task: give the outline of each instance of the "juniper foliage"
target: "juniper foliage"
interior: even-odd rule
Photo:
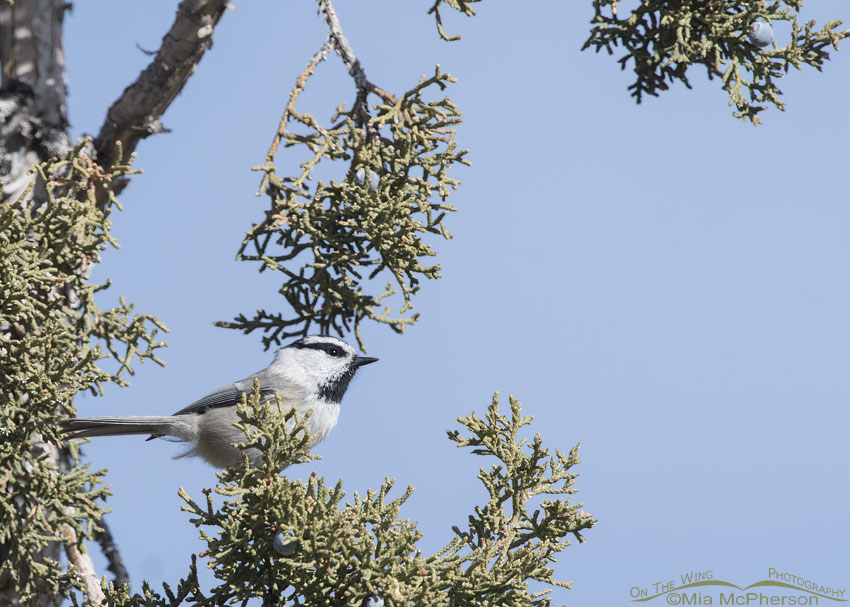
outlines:
[[[284,282],[280,290],[291,312],[257,311],[251,318],[241,313],[233,321],[216,324],[250,333],[259,329],[266,348],[287,338],[306,335],[313,331],[343,335],[353,330],[360,345],[365,350],[358,328],[363,319],[379,322],[402,334],[419,316],[411,311],[421,278],[439,278],[440,265],[425,261],[436,254],[424,237],[428,235],[451,238],[445,223],[446,214],[456,209],[444,201],[459,183],[450,173],[455,164],[469,164],[457,146],[454,127],[460,122],[460,111],[448,97],[433,96],[432,90],[442,91],[455,80],[437,66],[432,77],[422,77],[416,85],[400,95],[393,95],[368,82],[356,62],[351,69],[358,84],[358,94],[350,110],[341,104],[328,124],[322,125],[312,114],[299,112],[295,104],[307,80],[330,49],[327,45],[312,59],[294,87],[264,165],[254,168],[264,173],[259,191],[268,197],[271,205],[264,218],[248,231],[236,259],[261,262],[260,271],[270,270],[282,273]],[[279,144],[298,147],[306,153],[297,176],[280,176],[274,161]],[[316,179],[315,173],[322,162],[325,174],[336,175],[338,179]],[[400,304],[397,313],[387,302],[398,293]],[[377,98],[374,106],[367,105],[369,98]]]
[[[232,468],[219,473],[216,488],[204,490],[204,500],[195,500],[181,488],[180,495],[207,548],[198,556],[207,559],[218,584],[207,591],[198,583],[197,557],[192,556],[188,574],[173,587],[164,584],[161,593],[146,583],[141,593],[130,595],[127,588],[107,588],[106,605],[160,607],[190,603],[209,605],[245,604],[258,599],[265,605],[300,605],[357,606],[370,593],[380,594],[388,606],[485,605],[519,607],[552,606],[551,586],[570,586],[553,578],[555,555],[569,545],[568,535],[582,540],[581,532],[592,527],[595,521],[567,496],[575,493],[573,468],[579,461],[577,445],[568,455],[558,452],[552,457],[537,434],[530,440],[520,437],[532,418],[522,416],[519,402],[511,396],[509,413],[501,413],[497,394],[482,419],[474,414],[458,419],[463,429],[449,432],[450,439],[475,454],[495,459],[497,463],[478,474],[488,496],[487,503],[475,508],[463,530],[455,526],[452,539],[434,555],[424,556],[415,544],[422,537],[415,522],[400,516],[403,505],[413,492],[412,486],[391,499],[395,481],[387,478],[380,487],[346,501],[341,480],[331,486],[313,473],[305,480],[294,480],[278,474],[278,470],[315,458],[309,452],[310,437],[302,420],[278,398],[263,401],[257,385],[239,407],[240,426],[248,435],[242,448],[251,447],[263,452],[263,462],[256,467]],[[274,538],[280,532],[291,540],[285,557],[273,548]],[[217,507],[212,493],[224,497]]]
[[[105,248],[117,245],[110,233],[110,207],[118,204],[110,190],[113,181],[131,172],[128,164],[103,170],[84,153],[85,141],[61,161],[54,159],[33,168],[38,180],[16,202],[0,205],[0,359],[2,363],[0,398],[0,589],[12,586],[23,605],[42,595],[64,596],[80,583],[72,567],[65,569],[49,546],[67,541],[67,530],[71,529],[79,544],[94,533],[104,508],[101,503],[108,493],[102,485],[103,472],[90,472],[87,466],[76,466],[78,451],[74,445],[61,457],[46,457],[59,443],[58,420],[73,413],[71,398],[84,390],[99,396],[107,383],[124,386],[134,359],[158,362],[156,350],[164,345],[155,338],[166,327],[153,316],[135,313],[133,304],[123,301],[114,308],[100,309],[95,295],[110,285],[90,283],[88,273]],[[98,208],[95,198],[98,191],[106,192],[107,208]]]
[[[446,41],[456,41],[460,39],[460,35],[449,36],[444,30],[442,20],[442,16],[440,11],[443,4],[445,4],[468,17],[474,16],[475,12],[471,5],[482,0],[436,0],[427,13],[434,15],[439,36]]]
[[[770,105],[782,111],[785,107],[777,82],[793,67],[799,70],[808,65],[820,70],[829,56],[827,46],[838,50],[838,41],[850,35],[850,30],[838,31],[841,21],[831,19],[818,31],[813,20],[800,24],[798,14],[803,5],[802,0],[641,0],[629,14],[621,16],[619,10],[622,0],[593,0],[595,14],[590,34],[582,49],[593,48],[598,52],[604,48],[612,56],[618,46],[624,51],[618,62],[624,71],[631,63],[636,79],[628,88],[639,104],[645,94],[656,96],[677,81],[691,89],[687,70],[698,65],[703,66],[710,80],[718,77],[722,89],[728,93],[734,116],[756,125],[762,122],[758,115]],[[769,22],[791,22],[791,36],[783,46],[774,41],[771,47],[760,48],[748,40],[749,28],[758,20]]]

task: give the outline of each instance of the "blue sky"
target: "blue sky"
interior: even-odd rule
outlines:
[[[767,111],[758,129],[732,118],[725,93],[695,69],[692,91],[679,86],[636,107],[625,88],[632,80],[611,57],[580,51],[592,13],[591,2],[479,3],[477,18],[447,18],[448,31],[463,33],[462,42],[440,42],[425,3],[338,0],[337,7],[346,34],[372,81],[390,91],[406,90],[437,63],[460,80],[448,93],[465,114],[457,138],[474,164],[455,173],[464,183],[451,200],[460,211],[447,219],[452,241],[433,240],[445,277],[425,283],[415,303],[422,320],[401,337],[380,326],[363,328],[370,354],[382,359],[360,373],[346,396],[338,428],[316,451],[324,459],[286,471],[294,476],[342,477],[349,492],[379,485],[386,475],[417,488],[402,515],[419,521],[426,553],[444,544],[484,493],[474,476],[484,461],[455,448],[444,436],[456,417],[485,410],[494,391],[518,396],[550,449],[582,444],[578,499],[600,520],[583,545],[567,548],[556,567],[558,577],[576,582],[572,591],[557,590],[557,601],[575,606],[630,604],[629,590],[700,569],[742,586],[763,579],[771,566],[839,588],[850,587],[850,530],[847,526],[850,328],[847,146],[850,129],[850,56],[836,52],[823,71],[792,72],[782,83],[787,112]],[[171,413],[220,385],[243,377],[271,362],[258,338],[211,325],[260,308],[281,310],[278,279],[234,258],[244,233],[261,215],[267,200],[255,197],[260,177],[249,168],[262,162],[295,78],[325,38],[312,2],[244,3],[225,15],[198,70],[162,120],[173,132],[141,142],[135,167],[144,169],[122,196],[125,211],[112,217],[121,249],[107,252],[94,277],[114,279],[104,304],[122,294],[169,325],[167,367],[143,364],[127,389],[110,388],[105,398],[79,400],[80,415]],[[109,520],[137,590],[141,579],[175,581],[202,546],[180,505],[178,486],[195,496],[215,482],[214,470],[199,461],[173,460],[177,445],[132,438],[95,440],[84,449],[94,468],[108,467],[113,492]],[[150,59],[135,48],[156,49],[173,18],[172,5],[99,1],[76,3],[65,27],[72,133],[97,132],[107,109]],[[324,119],[354,92],[337,56],[330,58],[311,81],[300,105]],[[803,18],[850,18],[850,4],[823,0],[804,7]]]

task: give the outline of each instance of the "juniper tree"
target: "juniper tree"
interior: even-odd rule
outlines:
[[[368,594],[379,593],[389,605],[547,605],[557,600],[548,588],[560,584],[551,568],[556,556],[595,521],[568,497],[575,492],[577,446],[566,453],[544,449],[541,436],[526,433],[531,420],[512,396],[506,408],[495,395],[484,416],[468,415],[447,435],[453,443],[489,460],[478,474],[487,496],[462,525],[447,531],[444,547],[431,556],[418,550],[419,530],[401,514],[412,489],[393,491],[393,481],[347,498],[342,483],[315,477],[296,482],[277,473],[288,465],[311,460],[305,426],[278,398],[263,401],[257,391],[239,408],[246,445],[264,453],[262,466],[226,469],[202,498],[181,491],[184,507],[208,547],[200,554],[188,556],[186,573],[169,580],[144,580],[141,594],[132,594],[105,520],[104,474],[80,463],[78,446],[58,434],[58,420],[73,413],[73,397],[83,391],[100,394],[107,383],[123,386],[138,360],[159,362],[161,321],[124,301],[109,310],[99,308],[96,294],[110,285],[92,283],[89,272],[107,246],[115,246],[109,216],[121,208],[116,197],[130,181],[133,155],[141,139],[164,130],[159,119],[197,68],[227,6],[226,0],[184,0],[151,63],[111,106],[96,138],[72,144],[67,132],[61,22],[67,5],[57,0],[23,0],[0,7],[0,175],[4,187],[0,218],[0,436],[0,604],[51,605],[66,599],[114,605],[243,604],[255,597],[267,604],[358,605]],[[329,33],[296,81],[263,163],[256,167],[269,208],[247,233],[238,256],[281,275],[281,311],[250,311],[220,325],[260,334],[265,347],[312,330],[358,335],[361,322],[375,321],[401,333],[416,322],[413,304],[423,278],[438,279],[441,267],[431,261],[440,238],[450,238],[448,195],[460,184],[454,170],[467,161],[455,138],[461,112],[445,93],[455,80],[439,66],[401,91],[388,91],[368,79],[329,0],[316,0]],[[823,66],[827,47],[847,36],[834,21],[821,30],[795,22],[801,2],[641,1],[628,18],[617,14],[618,2],[592,0],[596,14],[586,47],[627,50],[620,64],[635,63],[634,95],[657,94],[698,62],[721,80],[740,116],[756,123],[764,101],[782,108],[776,81],[792,66]],[[339,56],[352,80],[352,98],[325,120],[297,105],[311,76],[333,53]],[[758,47],[747,39],[748,28],[757,20],[792,20],[792,39],[786,46]],[[436,0],[429,11],[443,40],[459,38],[443,26],[441,10],[452,9],[471,17],[473,0]],[[96,539],[108,557],[115,583],[102,583],[86,553],[86,539]],[[281,145],[304,152],[300,166],[279,166],[276,154]],[[205,559],[218,581],[212,588],[201,587],[197,575],[198,559]],[[216,507],[213,493],[225,499]]]

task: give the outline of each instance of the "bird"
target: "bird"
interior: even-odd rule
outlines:
[[[357,370],[362,366],[376,362],[378,358],[358,356],[354,348],[341,339],[324,335],[311,335],[297,340],[276,351],[274,359],[268,367],[246,378],[224,386],[206,395],[170,416],[107,416],[64,419],[60,424],[68,438],[151,434],[148,440],[163,437],[190,444],[187,450],[175,457],[199,457],[215,467],[224,468],[240,466],[243,462],[243,451],[232,444],[245,441],[245,433],[233,426],[238,420],[236,408],[243,395],[251,393],[256,378],[262,400],[272,400],[277,392],[283,404],[293,406],[300,417],[313,410],[306,423],[309,433],[316,437],[314,444],[325,439],[337,423],[342,399]],[[251,448],[245,450],[252,468],[263,458],[258,450]]]

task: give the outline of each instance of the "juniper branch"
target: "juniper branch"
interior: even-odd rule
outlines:
[[[351,606],[361,604],[364,597],[377,592],[390,604],[441,607],[448,605],[489,605],[499,607],[548,607],[553,604],[552,587],[569,587],[569,583],[555,579],[552,567],[556,555],[570,544],[566,537],[591,528],[595,521],[567,499],[548,499],[538,506],[545,514],[528,512],[536,495],[560,492],[575,493],[573,466],[578,464],[577,448],[550,459],[538,435],[529,441],[521,436],[532,419],[521,415],[519,402],[512,398],[510,413],[501,413],[497,395],[483,420],[473,414],[459,420],[467,435],[448,433],[457,444],[497,458],[505,473],[499,477],[478,474],[488,491],[505,508],[475,507],[468,533],[457,530],[444,547],[425,557],[416,545],[422,536],[415,524],[401,513],[414,488],[396,491],[393,479],[386,479],[379,488],[347,498],[341,480],[331,484],[313,474],[304,482],[277,475],[279,469],[312,459],[308,449],[310,439],[303,421],[280,401],[263,401],[257,385],[238,407],[239,425],[248,438],[240,447],[257,449],[264,455],[257,467],[239,466],[218,473],[218,484],[197,500],[181,488],[179,495],[206,548],[199,556],[207,558],[216,582],[209,590],[199,589],[194,555],[188,575],[175,588],[165,583],[160,594],[144,581],[142,594],[128,595],[126,589],[109,589],[107,599],[114,607],[163,607],[187,600],[206,605],[250,604]],[[288,538],[285,552],[273,546],[276,534]],[[512,495],[519,487],[520,499],[512,502]]]
[[[234,320],[215,324],[249,333],[259,329],[266,348],[287,338],[303,335],[315,325],[321,333],[335,332],[341,335],[353,329],[361,347],[359,324],[364,318],[381,323],[400,333],[419,318],[411,309],[422,278],[439,278],[439,265],[426,265],[421,261],[436,254],[421,238],[426,233],[452,238],[444,223],[446,213],[455,209],[443,201],[460,183],[446,173],[455,164],[468,164],[454,142],[454,128],[460,121],[460,113],[449,99],[426,100],[423,96],[433,88],[442,90],[455,80],[439,69],[399,96],[390,94],[369,81],[343,31],[331,0],[316,0],[329,28],[328,38],[295,81],[263,165],[254,169],[263,172],[259,193],[267,195],[272,203],[264,218],[248,231],[237,254],[237,259],[261,262],[261,269],[282,272],[285,281],[279,292],[292,310],[291,316],[259,310],[252,318],[241,313]],[[306,83],[331,50],[335,50],[349,71],[355,86],[355,101],[349,111],[342,104],[326,126],[296,106]],[[274,160],[280,145],[301,146],[308,153],[296,176],[280,177]],[[314,181],[312,173],[321,162],[339,163],[342,181]],[[398,294],[402,303],[396,315],[385,301]],[[391,283],[380,291],[373,282],[386,272]],[[305,127],[308,132],[292,133],[291,122]],[[374,94],[378,104],[370,108],[366,102]]]
[[[624,71],[631,62],[636,78],[628,88],[638,104],[645,95],[657,96],[677,81],[691,88],[687,73],[692,66],[703,65],[710,80],[717,78],[729,96],[729,105],[735,108],[733,115],[757,125],[761,122],[758,114],[771,105],[780,110],[785,106],[776,82],[792,68],[800,69],[806,64],[820,70],[829,57],[826,47],[831,46],[838,51],[838,42],[850,35],[850,30],[838,31],[841,21],[831,20],[820,30],[814,29],[814,20],[800,25],[798,15],[803,0],[791,0],[742,2],[737,0],[690,0],[672,3],[665,0],[642,0],[629,16],[621,18],[618,13],[619,0],[593,0],[595,14],[590,34],[583,47],[614,54],[617,47],[622,47],[624,54],[617,61]],[[756,20],[791,22],[791,38],[785,46],[774,45],[761,50],[747,39],[747,33]]]
[[[449,36],[443,28],[442,19],[440,9],[442,4],[446,4],[457,11],[469,17],[475,15],[475,12],[470,5],[481,0],[436,0],[428,11],[428,14],[434,14],[436,26],[440,37],[446,41],[456,41],[461,39],[461,35]]]

